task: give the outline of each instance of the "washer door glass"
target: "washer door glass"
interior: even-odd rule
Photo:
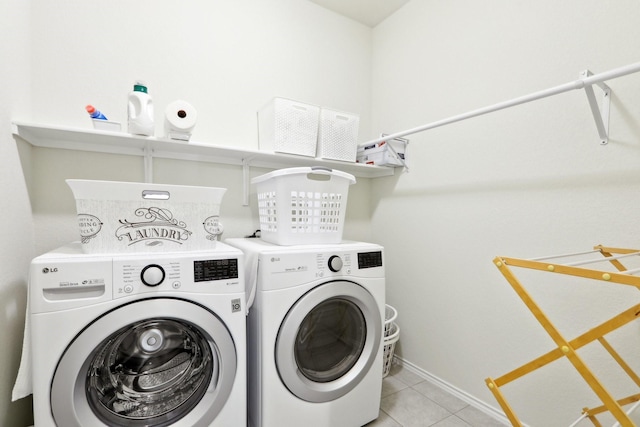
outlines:
[[[327,402],[341,397],[356,387],[368,373],[375,359],[381,358],[382,317],[380,308],[374,297],[364,288],[356,283],[347,281],[334,281],[322,284],[314,288],[301,297],[290,309],[280,327],[276,342],[276,363],[279,375],[285,386],[296,396],[309,402]]]
[[[206,391],[213,374],[217,372],[220,364],[216,352],[212,352],[206,337],[195,326],[183,321],[163,319],[149,319],[120,329],[107,338],[99,345],[87,371],[86,394],[91,408],[100,420],[107,424],[127,420],[128,425],[147,425],[160,417],[167,421],[173,421],[181,418],[195,407]]]
[[[207,308],[188,301],[170,298],[149,298],[118,307],[96,319],[77,335],[62,355],[53,377],[50,396],[52,413],[57,425],[66,427],[113,426],[148,427],[210,425],[223,408],[231,393],[237,373],[237,356],[233,337],[222,320]]]
[[[362,353],[365,341],[367,325],[363,314],[356,304],[346,299],[340,298],[332,298],[319,304],[312,309],[303,320],[298,330],[294,347],[296,364],[304,376],[313,381],[322,382],[332,381],[342,376],[352,368]]]

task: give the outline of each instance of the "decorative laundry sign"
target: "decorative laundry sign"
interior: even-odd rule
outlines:
[[[187,229],[187,224],[174,218],[172,212],[168,209],[153,207],[136,209],[135,215],[144,219],[143,221],[118,220],[122,225],[116,230],[115,235],[117,239],[131,245],[136,243],[154,241],[150,245],[162,244],[158,240],[181,244],[188,239],[193,233]]]
[[[98,217],[88,214],[78,214],[77,216],[81,239],[81,243],[88,243],[89,240],[94,237],[99,233],[102,228],[103,224]]]
[[[75,195],[80,237],[84,251],[90,253],[201,250],[212,249],[222,231],[219,216],[220,201],[227,190],[223,188],[207,187],[177,186],[156,184],[77,180],[66,180]]]
[[[211,216],[205,219],[203,226],[206,232],[208,233],[206,237],[209,240],[217,240],[219,235],[221,235],[223,231],[223,227],[220,221],[218,215],[214,216]]]

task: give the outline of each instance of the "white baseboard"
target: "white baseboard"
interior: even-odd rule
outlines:
[[[436,376],[420,368],[412,363],[397,356],[394,356],[394,362],[402,366],[413,373],[441,388],[489,416],[510,426],[510,422],[503,411],[495,407],[490,405],[483,401],[456,387]],[[526,427],[526,424],[522,424]]]

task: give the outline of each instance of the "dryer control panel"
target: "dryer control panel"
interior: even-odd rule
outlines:
[[[358,252],[358,268],[362,269],[369,268],[382,267],[382,251],[373,251],[369,252]]]
[[[369,252],[357,252],[357,269],[364,269],[369,268],[382,267],[382,251],[373,251]],[[347,275],[351,273],[350,266],[351,268],[351,262],[352,254],[347,253],[339,255],[335,254],[329,256],[327,262],[327,266],[331,272],[335,272],[336,273],[341,271],[345,265],[349,268]],[[319,259],[324,259],[326,255],[324,254],[319,254]],[[322,270],[322,265],[318,267]],[[342,261],[344,257],[346,261]]]
[[[266,251],[259,255],[259,262],[258,275],[269,280],[261,280],[262,284],[270,289],[280,289],[317,280],[354,280],[368,278],[377,278],[384,279],[385,275],[383,260],[384,256],[382,247],[371,244],[343,244],[341,245],[333,245],[309,247],[297,246],[293,248],[285,248]]]

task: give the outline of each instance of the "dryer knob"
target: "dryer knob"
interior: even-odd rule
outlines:
[[[163,281],[165,277],[165,272],[163,268],[159,265],[154,264],[150,264],[143,268],[140,276],[143,283],[148,286],[156,286],[160,285]]]
[[[339,256],[335,255],[334,255],[330,257],[328,261],[328,265],[329,269],[333,272],[337,272],[341,270],[343,266],[343,262]]]

